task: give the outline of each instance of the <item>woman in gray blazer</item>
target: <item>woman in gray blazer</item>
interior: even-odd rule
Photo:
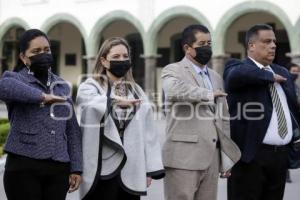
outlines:
[[[70,89],[64,80],[52,73],[51,68],[54,64],[50,48],[50,43],[48,37],[42,32],[36,29],[32,29],[25,32],[20,39],[19,43],[20,49],[20,53],[18,63],[13,72],[6,71],[0,80],[0,99],[6,103],[8,110],[8,117],[11,125],[11,129],[6,142],[5,149],[7,156],[4,177],[4,187],[8,200],[38,199],[41,200],[64,200],[68,190],[71,192],[77,189],[81,179],[82,163],[81,135],[79,126],[77,122],[70,97]]]
[[[161,150],[154,124],[153,113],[151,105],[143,91],[135,82],[132,76],[130,56],[130,48],[127,42],[122,38],[110,38],[103,43],[100,49],[94,70],[93,77],[88,78],[85,82],[81,84],[78,91],[77,102],[81,110],[81,125],[83,136],[83,180],[79,191],[81,198],[91,200],[97,199],[108,200],[133,200],[140,199],[140,195],[146,195],[146,189],[150,184],[152,178],[158,179],[164,177],[164,171],[161,158]]]

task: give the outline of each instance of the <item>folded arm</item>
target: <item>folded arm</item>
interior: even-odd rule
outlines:
[[[171,69],[174,67],[172,65],[165,67],[162,72],[163,88],[164,91],[166,96],[166,100],[171,101],[197,102],[213,102],[214,98],[213,92],[205,88],[203,88],[191,84],[186,81],[182,80],[180,76],[182,75],[175,71],[177,70]]]
[[[93,84],[89,83],[83,83],[79,86],[78,91],[76,101],[80,108],[84,109],[86,107],[90,106],[94,106],[101,110],[101,111],[103,114],[106,109],[107,98],[106,94],[100,94],[97,88]]]
[[[41,103],[43,100],[43,92],[40,90],[36,88],[30,86],[26,84],[19,79],[19,74],[14,72],[5,72],[0,80],[0,99],[6,103],[11,102],[33,103]]]
[[[245,63],[237,59],[231,59],[226,63],[224,73],[224,78],[227,91],[228,90],[235,90],[250,86],[254,86],[267,85],[274,82],[274,76],[272,72],[265,70],[259,68]]]

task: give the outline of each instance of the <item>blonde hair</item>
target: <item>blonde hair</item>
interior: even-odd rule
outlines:
[[[124,45],[126,48],[128,52],[129,59],[131,60],[131,54],[130,47],[127,41],[124,39],[120,37],[111,37],[113,38],[106,39],[101,46],[101,47],[97,56],[97,57],[94,69],[93,70],[93,76],[95,80],[99,82],[99,84],[103,86],[106,84],[104,76],[107,80],[106,69],[103,65],[102,66],[101,59],[102,57],[106,59],[112,47],[119,45]],[[125,81],[129,81],[130,82],[135,83],[135,81],[132,74],[132,68],[130,68],[124,77],[125,79]]]

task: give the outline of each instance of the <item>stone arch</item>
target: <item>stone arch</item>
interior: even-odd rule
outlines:
[[[286,31],[287,31],[292,51],[297,48],[298,44],[293,41],[295,41],[293,31],[293,27],[291,22],[289,18],[283,10],[279,7],[274,4],[269,2],[261,1],[252,2],[248,2],[240,3],[227,11],[223,16],[217,25],[214,34],[214,55],[220,55],[224,54],[225,44],[225,38],[227,30],[234,21],[240,17],[246,14],[254,12],[265,12],[270,14],[277,18],[285,27]]]
[[[139,20],[131,14],[125,11],[119,10],[115,11],[113,11],[105,15],[98,20],[93,27],[88,39],[88,46],[87,50],[88,56],[95,56],[97,53],[100,40],[99,34],[111,23],[118,20],[124,20],[133,25],[141,35],[144,44],[145,42],[145,34],[143,26]]]
[[[149,30],[147,33],[147,38],[145,46],[145,54],[147,55],[151,55],[156,54],[157,46],[156,40],[157,38],[158,33],[165,24],[173,19],[177,18],[178,17],[189,17],[194,19],[198,22],[208,27],[208,28],[212,33],[212,28],[207,18],[201,13],[197,10],[193,8],[186,6],[179,6],[171,8],[170,8],[165,11],[162,12],[153,22],[149,28]]]
[[[10,28],[17,26],[24,28],[25,30],[28,29],[29,29],[29,25],[23,20],[19,18],[10,18],[6,20],[1,24],[0,33],[0,40],[4,39],[3,38],[3,37]]]
[[[86,49],[87,47],[87,35],[85,29],[80,21],[75,17],[69,14],[65,13],[58,13],[46,19],[42,26],[41,25],[41,30],[47,33],[56,25],[63,22],[72,24],[73,25],[78,29],[82,36],[85,44]]]

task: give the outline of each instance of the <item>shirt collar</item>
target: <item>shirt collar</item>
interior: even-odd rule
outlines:
[[[208,72],[207,65],[206,65],[202,68],[201,68],[193,63],[193,62],[190,61],[197,74],[204,73],[204,74],[208,74]]]
[[[265,66],[258,62],[254,59],[250,57],[249,57],[256,65],[258,67],[261,69],[267,69],[272,71],[271,67],[270,66],[270,65]]]

